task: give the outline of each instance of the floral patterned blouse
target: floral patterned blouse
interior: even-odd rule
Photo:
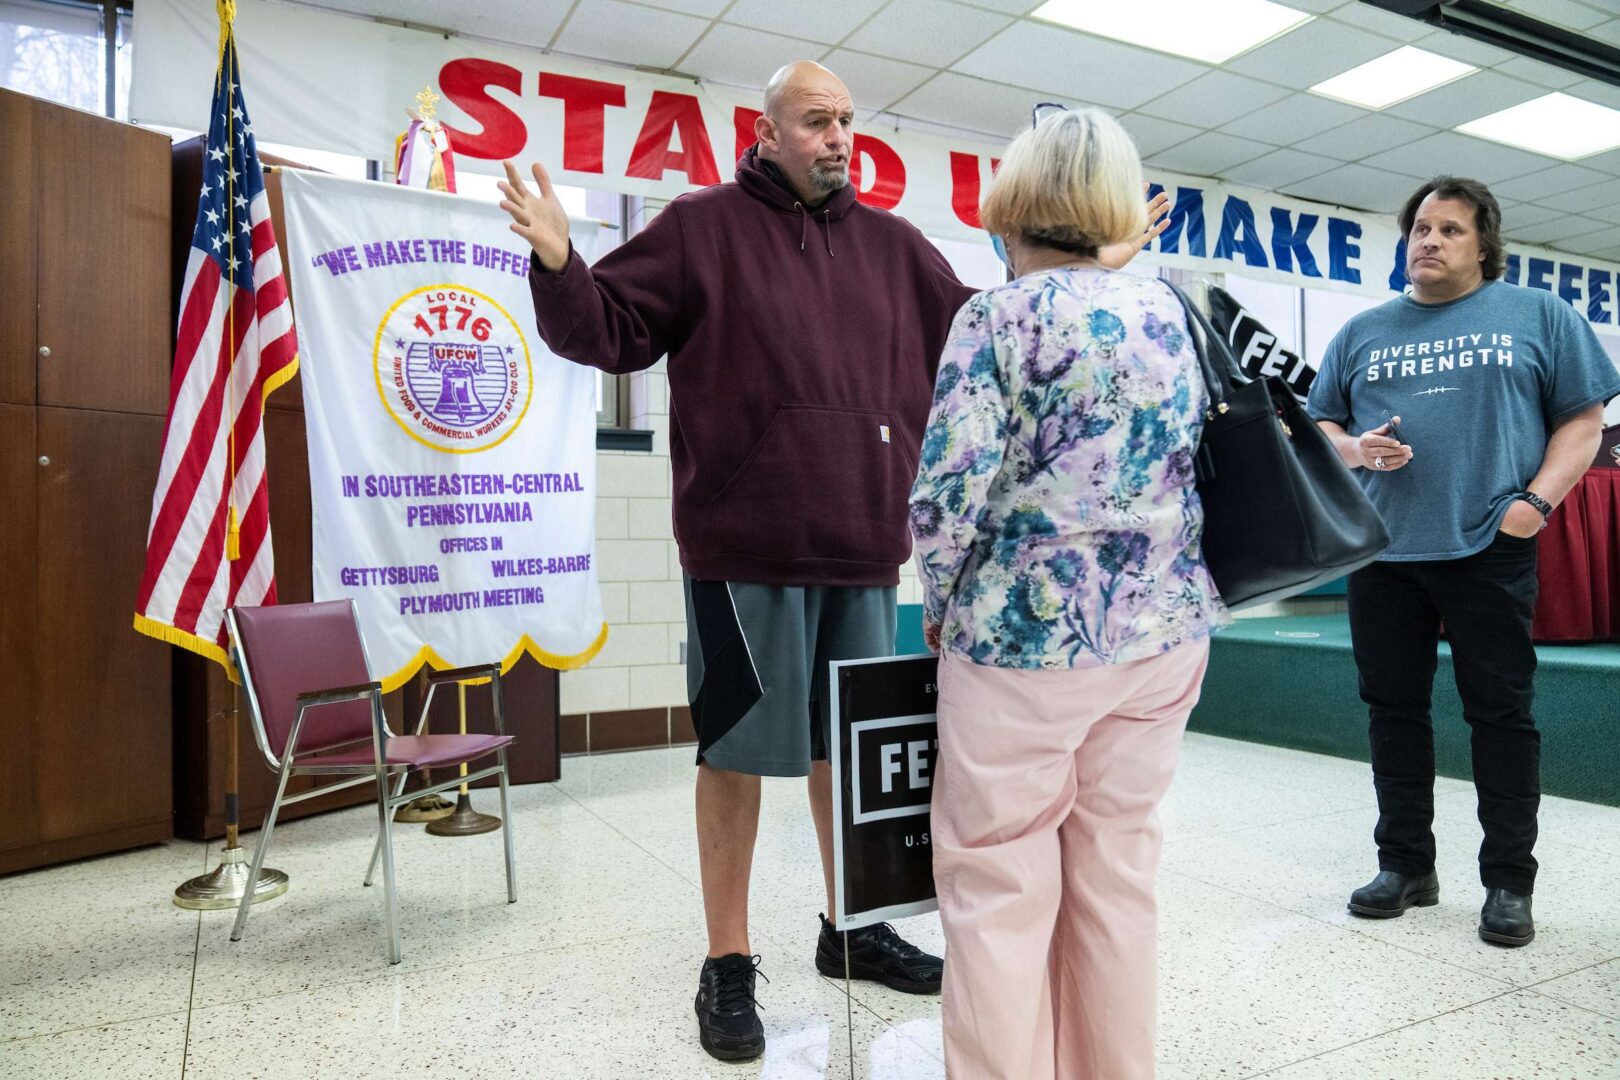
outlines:
[[[1208,400],[1178,298],[1158,279],[1090,268],[1037,272],[974,296],[958,313],[943,355],[909,512],[929,622],[942,624],[942,648],[975,663],[1013,668],[1085,667],[1144,659],[1205,636],[1230,621],[1201,556],[1202,509],[1194,488],[1194,458]]]

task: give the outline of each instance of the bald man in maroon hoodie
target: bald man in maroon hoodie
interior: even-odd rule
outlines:
[[[809,799],[821,849],[829,913],[834,912],[830,765],[827,759],[828,661],[892,655],[899,565],[910,556],[907,506],[940,355],[955,312],[975,291],[960,283],[937,248],[906,220],[859,203],[849,177],[854,105],[844,83],[820,65],[802,61],[778,71],[768,86],[755,144],[738,161],[735,181],[682,195],[639,234],[589,267],[569,245],[567,216],[541,164],[533,165],[536,194],[508,161],[504,207],[533,248],[530,277],[540,335],[557,355],[616,374],[642,370],[669,355],[674,530],[686,579],[690,699],[699,740],[696,800],[701,872],[709,942],[695,1005],[703,1048],[719,1059],[758,1058],[766,1045],[754,998],[757,963],[748,940],[747,902],[762,775],[809,776]],[[943,964],[881,925],[848,933],[849,972],[913,994],[938,992]],[[846,945],[824,917],[814,961],[823,975],[844,977]],[[1102,256],[1122,265],[1141,245]]]

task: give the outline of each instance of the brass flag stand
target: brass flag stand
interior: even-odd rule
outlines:
[[[251,861],[239,842],[238,704],[239,692],[233,683],[233,701],[230,720],[227,790],[225,795],[226,839],[219,866],[211,872],[188,880],[175,890],[173,901],[179,907],[191,910],[215,910],[236,908],[249,887]],[[275,869],[261,868],[258,880],[253,887],[253,903],[257,904],[284,894],[289,886],[288,874]]]
[[[431,822],[452,816],[457,806],[436,793],[419,797],[396,811],[393,820],[397,823],[422,823]],[[424,769],[422,775],[423,786],[432,786],[431,770]]]
[[[455,812],[455,805],[438,794],[434,793],[420,796],[396,811],[393,820],[397,823],[427,823],[448,817]],[[432,787],[432,771],[425,768],[422,772],[422,787]]]
[[[477,812],[471,806],[469,788],[464,782],[460,787],[457,804],[454,811],[448,816],[429,822],[425,828],[428,833],[440,836],[454,836],[475,835],[489,832],[501,827],[503,821],[500,817]],[[460,734],[467,735],[466,684],[457,683],[460,720]],[[461,774],[464,778],[468,772],[467,764],[462,764]]]

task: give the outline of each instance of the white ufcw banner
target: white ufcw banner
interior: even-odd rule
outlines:
[[[499,208],[456,196],[288,170],[283,176],[294,307],[300,339],[312,490],[315,600],[354,599],[373,668],[387,690],[404,684],[424,662],[442,669],[500,660],[507,669],[526,651],[553,668],[581,667],[607,640],[594,553],[595,372],[552,355],[535,332],[527,275],[528,253]],[[595,250],[595,226],[575,225],[574,244],[588,260]]]

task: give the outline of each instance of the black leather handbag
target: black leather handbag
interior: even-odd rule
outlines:
[[[1390,543],[1389,532],[1360,485],[1328,439],[1281,380],[1273,376],[1248,381],[1241,374],[1226,342],[1182,291],[1172,286],[1184,308],[1210,402],[1197,454],[1196,487],[1204,509],[1203,555],[1224,602],[1233,610],[1285,599],[1340,577],[1373,562]]]

